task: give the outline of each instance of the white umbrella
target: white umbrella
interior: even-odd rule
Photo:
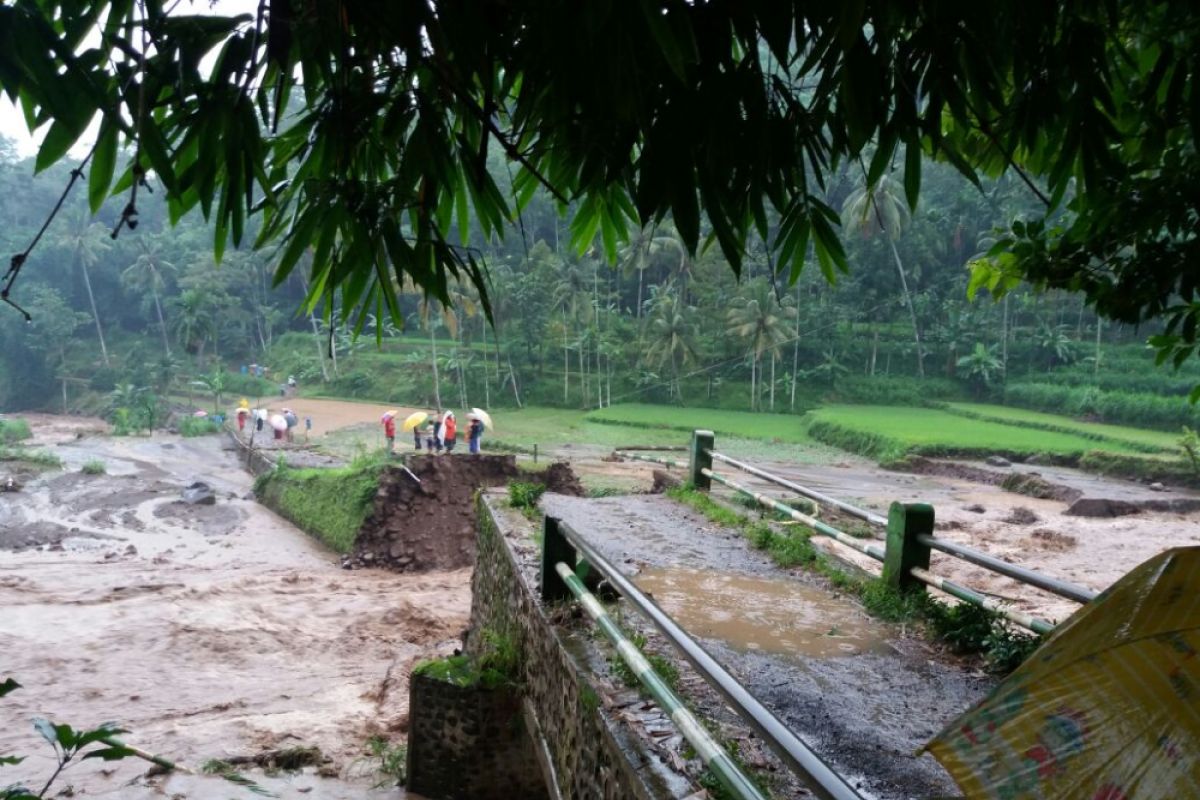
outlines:
[[[493,430],[493,423],[489,414],[485,411],[479,408],[472,408],[471,411],[484,425],[489,430]]]
[[[286,419],[281,414],[275,414],[271,416],[269,421],[272,428],[277,431],[285,431],[288,426]]]

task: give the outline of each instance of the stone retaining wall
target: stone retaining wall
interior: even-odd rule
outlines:
[[[486,647],[484,631],[514,643],[521,654],[521,672],[517,681],[549,749],[554,777],[562,797],[580,800],[637,798],[647,800],[675,796],[655,770],[654,760],[637,741],[607,716],[589,682],[589,671],[575,654],[588,646],[586,629],[576,640],[547,617],[555,610],[543,607],[532,573],[531,561],[536,564],[536,551],[526,537],[515,537],[496,507],[498,500],[483,493],[478,500],[478,554],[472,585],[473,598],[470,627],[466,642],[467,654],[481,654]]]

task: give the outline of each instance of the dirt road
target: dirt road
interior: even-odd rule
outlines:
[[[372,790],[379,776],[365,757],[368,737],[402,740],[407,728],[407,673],[416,660],[452,651],[469,615],[469,570],[406,576],[369,570],[341,571],[330,553],[248,497],[251,480],[222,449],[222,439],[73,437],[89,425],[49,418],[30,418],[40,441],[63,458],[67,469],[46,474],[0,500],[0,673],[16,678],[25,687],[3,699],[5,718],[23,721],[38,715],[84,727],[112,719],[128,730],[128,741],[191,765],[297,746],[318,746],[328,759],[321,767],[282,777],[253,776],[285,796],[335,799],[404,796],[396,790]],[[126,761],[110,771],[92,763],[72,769],[59,786],[73,785],[78,797],[250,797],[246,792],[214,778],[143,778],[145,763]],[[28,754],[27,762],[6,769],[3,782],[49,775],[49,751],[29,725],[0,728],[0,753]],[[198,479],[210,484],[217,498],[213,506],[180,503],[180,488]],[[95,458],[105,462],[107,475],[82,476],[79,465]]]

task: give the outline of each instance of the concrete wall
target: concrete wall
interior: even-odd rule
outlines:
[[[482,493],[478,502],[478,555],[472,584],[473,596],[471,619],[466,645],[467,653],[482,653],[484,630],[514,641],[522,655],[519,681],[528,709],[549,748],[551,769],[562,797],[584,800],[592,798],[663,798],[675,796],[657,770],[657,758],[647,753],[639,742],[608,718],[589,682],[590,673],[574,653],[581,653],[589,646],[586,628],[574,638],[561,626],[551,623],[539,597],[535,580],[537,556],[526,537],[515,538],[498,509],[499,499]]]

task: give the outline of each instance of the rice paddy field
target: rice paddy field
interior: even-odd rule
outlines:
[[[1077,433],[1028,427],[992,420],[968,417],[935,408],[851,405],[832,405],[809,412],[810,434],[819,440],[865,454],[883,458],[898,457],[908,452],[932,454],[985,454],[991,452],[1029,455],[1041,453],[1063,456],[1075,456],[1097,449],[1120,453],[1134,453],[1144,449],[1133,442],[1114,439],[1102,441]],[[1071,420],[1059,417],[1065,423]]]
[[[962,403],[949,403],[945,405],[950,411],[972,416],[980,419],[1013,425],[1076,433],[1099,440],[1130,444],[1149,451],[1178,452],[1178,434],[1111,424],[1087,422],[1060,415],[992,404]]]

